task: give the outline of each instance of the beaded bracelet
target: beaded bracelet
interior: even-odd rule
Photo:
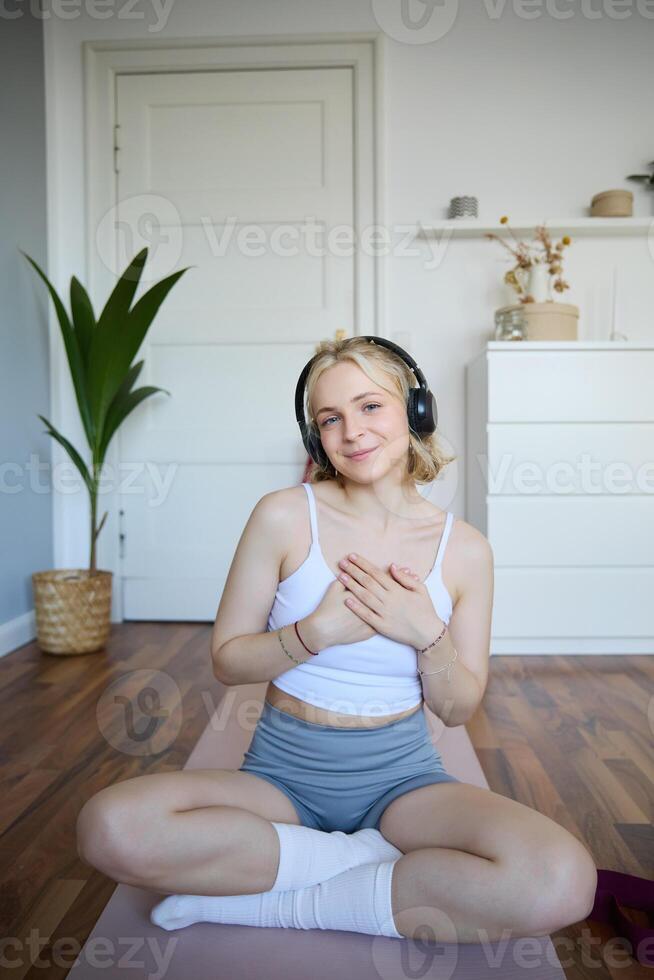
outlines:
[[[283,641],[281,633],[283,628],[280,628],[277,634],[282,648],[287,656],[291,659],[297,664],[305,663],[307,661],[300,661],[291,654],[286,648]],[[308,650],[308,649],[302,640],[297,629],[297,620],[294,625],[295,627],[295,631],[303,646]],[[307,651],[316,657],[317,653],[313,654],[312,651]]]
[[[447,677],[447,682],[450,683],[450,669],[452,665],[456,660],[458,656],[458,652],[455,649],[455,654],[451,661],[439,668],[433,671],[424,671],[420,669],[420,667],[417,668],[420,675],[425,675],[434,674],[446,669],[448,670]],[[437,638],[430,644],[424,648],[418,650],[418,655],[425,652],[438,644],[445,634],[447,630],[447,624],[444,624],[443,628]]]
[[[444,636],[447,629],[447,624],[444,624],[443,628],[441,632],[437,638],[430,644],[424,648],[418,650],[417,653],[423,653],[427,650],[436,645]]]

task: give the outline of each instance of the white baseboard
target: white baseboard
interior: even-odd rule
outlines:
[[[15,618],[0,626],[0,657],[4,656],[19,647],[34,640],[36,636],[36,623],[34,609],[20,616]]]
[[[528,638],[492,638],[490,648],[491,654],[510,655],[530,655],[549,654],[553,655],[650,654],[654,653],[654,637],[613,637],[607,638],[589,637],[553,638],[549,637],[539,638],[530,637]]]

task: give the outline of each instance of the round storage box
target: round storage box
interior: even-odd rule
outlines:
[[[579,309],[576,305],[556,302],[547,302],[543,303],[523,303],[523,310],[526,323],[527,341],[538,340],[546,341],[553,340],[578,340],[578,327]]]
[[[615,189],[599,193],[592,198],[591,207],[591,216],[616,217],[627,217],[633,215],[633,192],[623,189]]]

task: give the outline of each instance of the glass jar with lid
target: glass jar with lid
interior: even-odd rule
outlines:
[[[495,323],[495,340],[504,341],[521,341],[527,339],[527,332],[526,321],[522,305],[505,307],[497,310],[494,317]]]

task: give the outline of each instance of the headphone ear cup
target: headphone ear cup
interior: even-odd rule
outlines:
[[[305,447],[310,456],[317,465],[324,467],[328,465],[329,461],[319,437],[311,430],[309,430],[307,439],[305,443]]]
[[[412,388],[409,393],[407,408],[407,415],[411,429],[417,434],[426,435],[433,433],[437,426],[437,408],[434,395],[429,389],[425,390],[421,388]]]

